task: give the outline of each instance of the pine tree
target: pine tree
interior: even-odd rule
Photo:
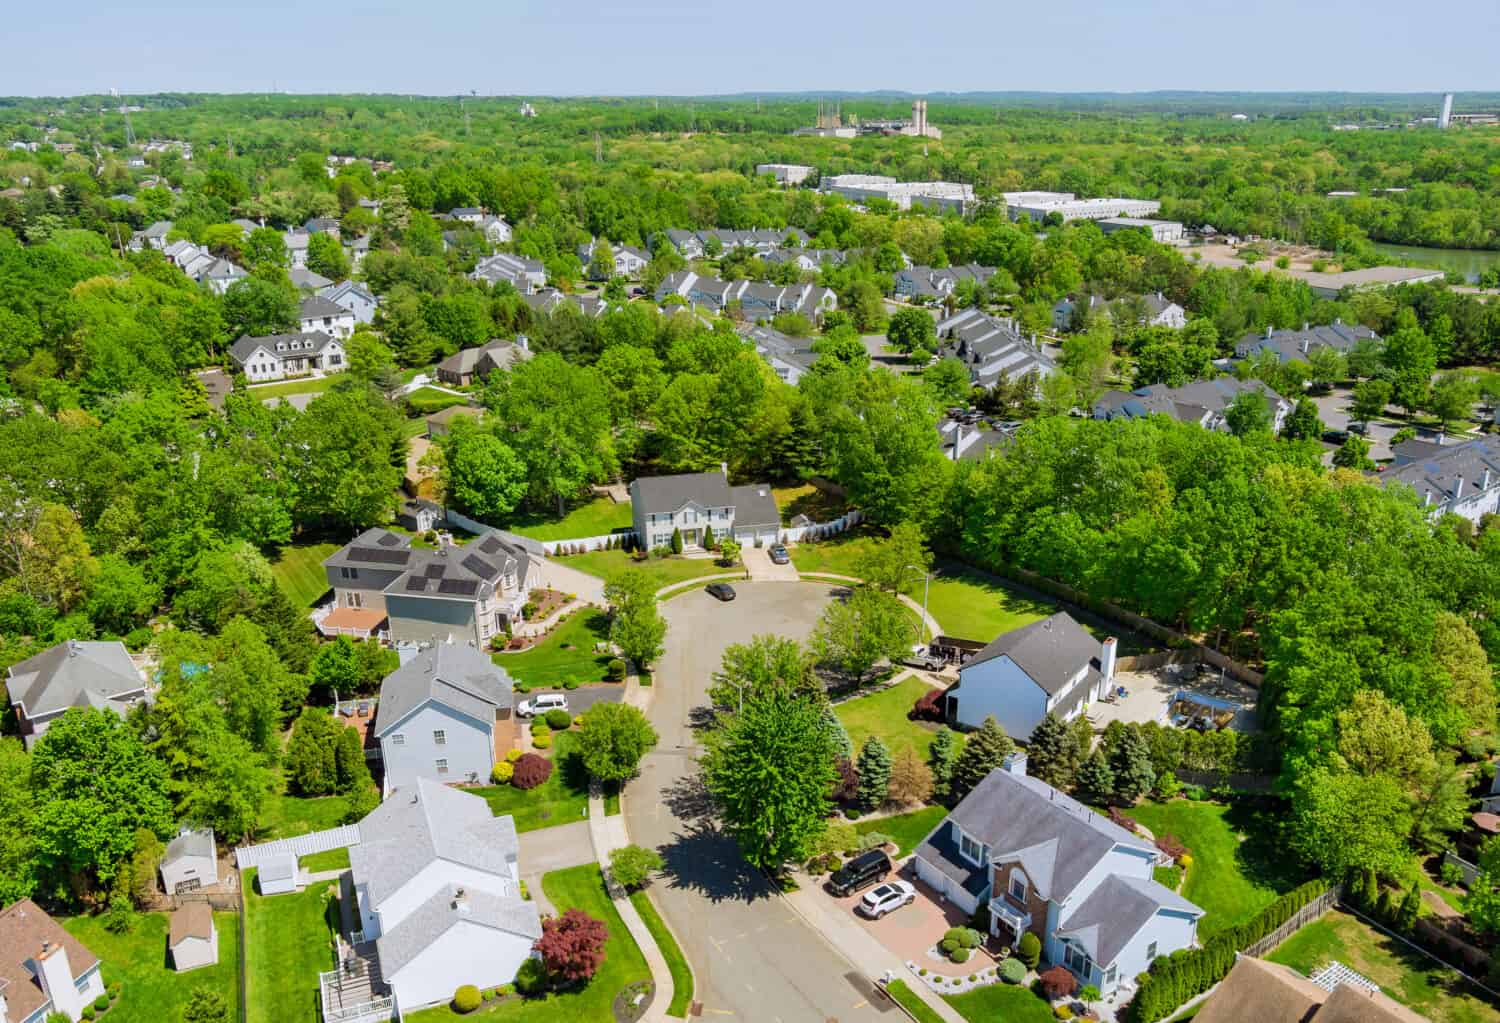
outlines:
[[[1107,801],[1114,793],[1114,776],[1102,750],[1095,750],[1078,770],[1076,781],[1077,788],[1085,797],[1098,802]]]
[[[1035,777],[1058,789],[1068,789],[1072,786],[1078,759],[1076,740],[1066,724],[1049,712],[1035,728],[1028,746],[1028,771]]]
[[[860,751],[857,767],[859,777],[858,800],[861,807],[867,811],[875,810],[886,801],[892,769],[891,757],[888,748],[877,736],[871,735],[866,741]]]
[[[1114,793],[1116,798],[1127,804],[1131,804],[1148,793],[1155,783],[1155,772],[1152,766],[1149,748],[1137,729],[1129,728],[1123,731],[1113,748],[1109,760],[1109,765],[1114,778]]]
[[[1408,891],[1401,903],[1395,917],[1395,925],[1400,930],[1409,932],[1414,926],[1420,913],[1421,898],[1418,886],[1414,883]]]
[[[993,716],[986,716],[979,730],[969,735],[955,766],[950,787],[950,794],[955,799],[962,799],[993,770],[1000,767],[1006,756],[1015,750],[1014,744]]]
[[[950,791],[952,779],[959,751],[956,733],[946,727],[941,726],[931,746],[929,755],[932,774],[934,796],[940,799],[945,799]]]
[[[671,553],[680,555],[683,551],[683,540],[680,529],[674,528],[670,541]]]
[[[829,730],[833,737],[837,756],[843,759],[852,761],[855,755],[852,741],[844,725],[837,715],[831,703],[826,703],[824,707],[825,717]]]
[[[714,533],[711,525],[706,525],[704,530],[702,544],[704,548],[708,549],[713,547],[714,543]]]

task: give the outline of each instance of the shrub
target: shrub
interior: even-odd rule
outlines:
[[[571,725],[573,719],[567,710],[556,708],[548,711],[545,717],[548,727],[555,731],[567,730]]]
[[[497,785],[508,784],[512,779],[514,772],[514,765],[511,761],[507,760],[495,764],[492,770],[492,782]]]
[[[576,690],[580,684],[577,680],[569,679],[563,683],[563,688],[568,691]]]
[[[1050,1001],[1071,996],[1077,989],[1078,985],[1075,976],[1063,966],[1055,966],[1041,973],[1039,978],[1043,992]]]
[[[452,1006],[455,1012],[466,1014],[477,1010],[482,1002],[482,997],[478,988],[473,985],[462,985],[455,991],[452,1001]]]
[[[551,734],[551,727],[544,716],[533,720],[530,726],[530,731],[533,736],[547,734]]]
[[[1039,938],[1033,933],[1029,931],[1022,935],[1017,948],[1017,956],[1029,970],[1036,969],[1040,960],[1041,950],[1041,944]]]
[[[1073,1013],[1070,1007],[1065,1004],[1060,1004],[1054,1007],[1053,1012],[1054,1016],[1059,1020],[1071,1020],[1073,1017]]]
[[[92,1005],[84,1007],[81,1013],[81,1019],[85,1021],[91,1021],[95,1019],[96,1013]]]
[[[542,935],[535,943],[535,950],[541,955],[548,974],[569,983],[585,982],[592,978],[604,959],[604,946],[609,934],[605,923],[574,907],[566,911],[559,917],[546,918],[542,922]]]
[[[519,759],[523,754],[523,751],[518,748],[513,748],[507,751],[505,759],[509,762],[513,763]]]
[[[956,952],[960,947],[958,941],[953,938],[944,938],[940,943],[939,947],[945,954],[950,956]]]
[[[945,690],[939,689],[930,689],[917,699],[908,715],[909,719],[942,722],[944,718],[942,709]]]
[[[107,994],[101,994],[94,1000],[93,1005],[94,1009],[98,1012],[102,1012],[108,1008],[110,1004],[110,996]]]
[[[989,933],[991,925],[991,915],[988,905],[980,902],[971,916],[969,926],[982,934]]]
[[[962,964],[968,961],[972,954],[972,950],[965,947],[959,947],[950,954],[953,962]]]
[[[121,983],[117,981],[110,983],[107,987],[107,994],[112,1000],[118,997],[122,989]]]
[[[520,967],[514,981],[516,989],[523,995],[530,996],[542,993],[548,985],[548,979],[545,968],[539,959],[529,957]]]
[[[1109,819],[1116,825],[1133,834],[1139,833],[1139,825],[1133,818],[1122,812],[1117,807],[1110,807],[1108,810]]]
[[[494,997],[499,998],[507,997],[515,993],[515,984],[502,984],[495,988],[493,993]]]
[[[553,744],[553,735],[548,731],[547,733],[538,734],[533,736],[533,746],[538,749],[549,749]]]
[[[1462,878],[1462,872],[1458,866],[1454,863],[1445,861],[1441,866],[1439,872],[1439,878],[1445,885],[1452,886],[1459,884]]]
[[[626,672],[626,664],[621,658],[613,658],[608,662],[607,669],[607,678],[611,681],[621,681],[625,678]]]
[[[529,790],[547,781],[553,770],[553,764],[545,758],[532,754],[525,754],[515,761],[511,783],[518,789]]]
[[[1024,979],[1028,971],[1024,963],[1016,958],[1009,958],[1002,963],[999,969],[999,975],[1006,984],[1020,984]]]
[[[613,850],[609,855],[610,873],[616,882],[628,888],[638,888],[646,884],[652,873],[661,869],[663,862],[661,855],[654,850],[631,844]]]
[[[894,844],[894,839],[890,835],[879,832],[870,832],[860,836],[858,843],[858,850],[862,852],[889,844]]]
[[[1158,849],[1175,860],[1180,858],[1187,853],[1187,848],[1176,836],[1169,834],[1164,834],[1156,837],[1154,843]]]
[[[1090,984],[1082,987],[1078,993],[1078,999],[1083,1002],[1088,1003],[1099,1001],[1102,997],[1102,993],[1097,986]]]

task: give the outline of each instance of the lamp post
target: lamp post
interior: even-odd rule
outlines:
[[[930,630],[927,625],[928,616],[927,611],[930,588],[931,571],[922,568],[914,564],[908,564],[905,568],[914,568],[924,574],[924,597],[922,605],[922,617],[921,626],[924,631],[927,631],[930,639]]]

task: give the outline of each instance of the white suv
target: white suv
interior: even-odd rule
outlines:
[[[910,883],[899,880],[882,883],[867,893],[856,908],[862,915],[875,919],[880,919],[890,912],[911,904],[915,899],[915,889]]]
[[[550,710],[559,709],[566,711],[569,709],[566,695],[559,693],[545,693],[528,700],[524,700],[517,706],[517,714],[522,717],[529,717],[545,714]]]

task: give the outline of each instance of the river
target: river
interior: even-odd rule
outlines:
[[[1375,242],[1372,246],[1382,254],[1419,266],[1428,266],[1464,274],[1469,283],[1477,283],[1480,274],[1483,270],[1493,267],[1500,267],[1500,250],[1445,249]]]

